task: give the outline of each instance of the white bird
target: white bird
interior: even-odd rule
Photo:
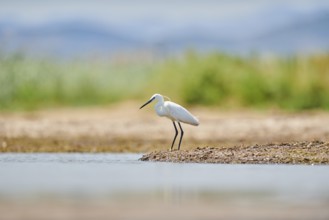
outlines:
[[[164,101],[164,99],[162,95],[158,94],[155,94],[150,98],[151,99],[144,104],[139,108],[141,109],[148,104],[155,100],[158,102],[155,105],[155,110],[158,116],[163,117],[163,116],[169,118],[173,123],[175,130],[175,135],[171,146],[171,150],[172,150],[177,136],[178,135],[178,131],[175,122],[177,122],[180,128],[181,132],[180,141],[179,140],[178,150],[180,150],[180,147],[184,132],[181,126],[180,122],[196,126],[200,125],[199,124],[199,120],[183,107],[173,102],[169,101]]]

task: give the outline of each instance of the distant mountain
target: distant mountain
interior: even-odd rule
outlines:
[[[329,13],[321,13],[316,16],[308,17],[295,21],[292,23],[272,30],[266,33],[256,36],[251,39],[241,42],[244,46],[246,50],[265,51],[271,51],[277,53],[296,53],[298,52],[305,53],[321,51],[329,51]]]
[[[292,54],[302,52],[302,53],[321,52],[329,50],[329,12],[322,12],[303,16],[296,14],[287,18],[287,23],[283,18],[279,23],[277,19],[261,20],[256,15],[249,19],[234,21],[230,23],[220,24],[215,22],[205,24],[193,22],[180,26],[162,21],[133,21],[129,23],[113,25],[87,21],[55,21],[36,26],[32,25],[25,25],[10,21],[0,21],[0,50],[7,52],[22,51],[31,55],[51,55],[64,57],[87,56],[95,54],[113,54],[124,51],[151,50],[155,53],[179,53],[189,48],[193,48],[200,51],[217,50],[225,51],[229,53],[247,54],[251,52],[264,53]]]
[[[18,50],[34,54],[43,54],[72,56],[83,53],[111,53],[120,50],[134,48],[139,46],[140,42],[119,30],[113,29],[88,22],[59,22],[55,22],[35,27],[16,26],[10,27],[7,25],[0,24],[0,42],[3,42],[4,49],[8,51],[16,51]]]
[[[324,52],[329,51],[329,12],[313,14],[307,16],[301,16],[297,13],[295,19],[290,19],[285,23],[278,24],[274,19],[272,23],[265,25],[266,21],[258,21],[252,20],[246,21],[242,21],[243,25],[233,26],[234,31],[228,24],[227,29],[219,28],[215,25],[205,28],[201,26],[193,25],[169,34],[163,37],[158,43],[163,48],[169,47],[177,51],[193,47],[199,50],[218,50],[225,51],[229,53],[247,54],[252,52],[260,53],[288,54],[305,53]],[[253,24],[258,24],[262,27],[251,25]],[[242,26],[247,24],[249,26]]]

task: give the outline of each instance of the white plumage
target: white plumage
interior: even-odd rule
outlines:
[[[196,126],[200,125],[199,124],[199,120],[194,116],[187,110],[183,107],[173,102],[169,101],[165,101],[164,104],[164,109],[166,109],[167,113],[168,114],[164,116],[167,117],[174,121],[180,122]],[[157,112],[157,107],[156,110]]]
[[[174,144],[178,133],[177,128],[175,124],[175,122],[177,122],[180,128],[181,132],[180,143],[179,141],[178,149],[179,151],[184,132],[181,126],[180,122],[196,126],[200,125],[199,124],[199,120],[188,111],[188,110],[181,106],[173,102],[169,101],[164,101],[164,99],[162,95],[158,94],[154,94],[150,99],[150,100],[140,107],[140,109],[155,100],[158,102],[155,105],[155,110],[157,114],[158,115],[162,117],[166,117],[172,120],[174,126],[176,131],[174,139],[172,143],[171,150],[172,150]]]

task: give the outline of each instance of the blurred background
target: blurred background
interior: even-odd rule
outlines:
[[[325,0],[300,0],[284,1],[262,0],[206,1],[118,0],[79,1],[1,0],[0,8],[0,110],[20,110],[67,106],[106,105],[125,100],[139,100],[148,98],[154,93],[162,93],[179,102],[192,105],[218,106],[232,108],[250,107],[255,108],[275,108],[293,110],[316,109],[329,109],[329,9],[329,2]]]

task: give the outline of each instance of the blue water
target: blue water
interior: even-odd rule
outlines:
[[[295,200],[302,200],[329,201],[329,166],[285,165],[234,165],[212,164],[183,164],[144,162],[137,160],[143,155],[139,154],[0,154],[0,197],[7,197],[11,198],[31,196],[50,195],[63,196],[108,197],[119,194],[143,194],[158,193],[175,194],[179,193],[196,195],[204,193],[209,193],[215,195],[229,194],[256,195],[265,195],[266,197]]]

